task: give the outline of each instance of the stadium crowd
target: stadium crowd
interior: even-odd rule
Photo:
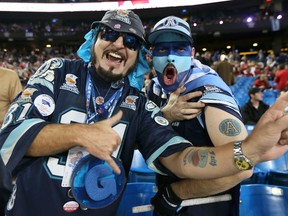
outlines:
[[[244,76],[249,77],[251,76],[259,78],[264,76],[268,81],[273,81],[276,74],[279,70],[280,64],[282,69],[288,70],[288,57],[287,53],[282,52],[277,56],[273,53],[264,53],[261,49],[258,54],[252,57],[246,56],[242,56],[237,52],[230,51],[228,54],[223,51],[207,51],[201,54],[198,51],[194,57],[199,60],[204,64],[207,64],[207,60],[205,60],[205,56],[209,58],[209,63],[212,68],[220,62],[220,56],[224,57],[229,63],[233,65],[233,71],[230,72],[233,74],[233,79],[231,85],[233,84],[238,76]],[[0,50],[0,66],[11,69],[17,72],[21,81],[23,85],[25,85],[30,76],[35,73],[39,66],[44,63],[48,59],[55,57],[63,57],[71,59],[76,59],[77,55],[72,52],[65,52],[61,53],[56,50],[46,50],[40,51],[30,50],[28,51],[24,49],[20,50],[16,49],[11,50],[7,50],[3,49],[5,50]],[[260,58],[260,53],[263,53],[263,57]]]

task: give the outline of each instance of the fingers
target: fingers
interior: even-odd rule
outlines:
[[[170,94],[174,94],[179,96],[181,93],[185,92],[186,88],[187,87],[181,87],[177,88],[173,93]]]
[[[194,114],[186,114],[182,116],[184,117],[181,117],[185,120],[189,120],[194,118],[198,116],[197,115],[200,113],[196,113]]]
[[[278,143],[278,144],[283,145],[288,145],[288,139],[280,139]]]
[[[188,104],[180,110],[180,113],[185,115],[196,114],[200,113],[202,109],[200,108],[202,108],[202,104],[197,105],[195,102],[192,106],[188,106],[190,105]]]
[[[106,159],[104,159],[111,167],[115,173],[119,175],[121,172],[121,171],[117,164],[111,156],[107,157]]]
[[[182,97],[184,101],[188,101],[194,98],[200,97],[202,94],[202,92],[200,91],[194,91],[196,92],[191,92],[186,94],[182,96],[180,97]]]
[[[121,120],[123,113],[120,109],[117,113],[110,118],[105,120],[108,124],[108,125],[112,126],[117,123],[117,122]]]
[[[275,127],[279,127],[280,131],[281,129],[282,131],[280,139],[287,139],[288,137],[287,127],[288,125],[288,115],[285,115],[281,117],[282,118],[277,119]]]
[[[288,139],[288,129],[287,129],[283,131],[282,131],[281,135],[281,139]]]

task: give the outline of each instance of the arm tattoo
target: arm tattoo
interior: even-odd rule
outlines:
[[[209,164],[212,166],[217,166],[217,162],[216,160],[214,151],[209,151],[208,149],[204,149],[202,150],[192,150],[187,153],[184,158],[184,166],[187,165],[191,164],[197,167],[202,168],[206,167],[206,166],[208,162],[208,158],[210,155],[210,160]]]
[[[237,121],[234,119],[226,119],[222,121],[219,125],[219,129],[221,133],[227,136],[236,136],[240,134],[241,130],[241,126],[238,121]]]

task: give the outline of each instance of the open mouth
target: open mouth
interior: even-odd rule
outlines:
[[[109,52],[105,54],[106,58],[111,62],[113,63],[117,63],[119,64],[123,62],[124,61],[124,57],[118,53],[116,52]]]
[[[173,85],[176,81],[177,75],[177,71],[175,67],[171,65],[169,65],[164,69],[163,78],[164,84],[168,86]]]

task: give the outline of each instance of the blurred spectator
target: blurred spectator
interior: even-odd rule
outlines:
[[[241,57],[240,64],[240,71],[241,75],[246,76],[253,76],[250,72],[250,68],[248,64],[248,60],[246,55],[245,55]]]
[[[256,62],[259,63],[259,62],[263,63],[264,66],[266,63],[266,56],[265,56],[263,51],[261,48],[258,52],[257,56],[256,57]]]
[[[263,72],[264,68],[264,64],[261,62],[257,62],[255,66],[254,75],[257,76],[261,75]]]
[[[263,102],[262,93],[261,89],[257,88],[251,88],[248,93],[249,95],[249,101],[242,107],[241,112],[244,124],[249,125],[255,125],[259,120],[262,115],[269,109],[269,105],[268,105]]]
[[[0,127],[2,124],[5,116],[7,112],[9,107],[13,100],[20,91],[22,91],[22,86],[19,78],[17,73],[14,71],[6,68],[0,67],[0,84],[1,88],[0,95]]]
[[[240,62],[236,60],[234,62],[234,69],[233,70],[234,78],[241,75],[241,71]]]
[[[198,59],[202,64],[209,66],[211,66],[213,63],[211,56],[211,53],[208,51],[206,51],[203,55],[203,56]]]
[[[233,72],[233,68],[234,66],[230,63],[228,62],[228,58],[225,54],[221,54],[220,58],[220,62],[219,62],[214,65],[213,64],[213,68],[219,75],[228,86],[232,85],[233,83],[233,77],[234,79]]]
[[[215,62],[219,61],[220,59],[219,60],[220,52],[218,49],[217,51],[215,51],[212,57],[212,61]]]
[[[266,74],[262,74],[254,81],[253,86],[254,88],[258,88],[262,90],[271,88],[271,85],[269,83],[268,78]]]
[[[286,53],[282,52],[281,51],[279,55],[276,59],[277,64],[288,64],[288,55]]]
[[[263,73],[267,75],[268,79],[269,80],[273,81],[275,76],[275,72],[274,74],[273,71],[268,68],[270,67],[266,66],[263,68]]]
[[[275,76],[274,78],[274,82],[277,83],[276,89],[280,90],[281,91],[285,89],[288,81],[288,65],[286,64],[287,65],[283,64],[280,64],[278,67],[278,71],[277,71]]]
[[[142,93],[143,91],[146,95],[146,90],[149,85],[151,81],[155,76],[155,73],[153,68],[152,70],[147,72],[146,74],[145,72],[144,79],[144,85],[142,89]]]
[[[267,57],[266,64],[269,68],[273,68],[276,64],[276,58],[274,54],[272,53],[270,53]]]

